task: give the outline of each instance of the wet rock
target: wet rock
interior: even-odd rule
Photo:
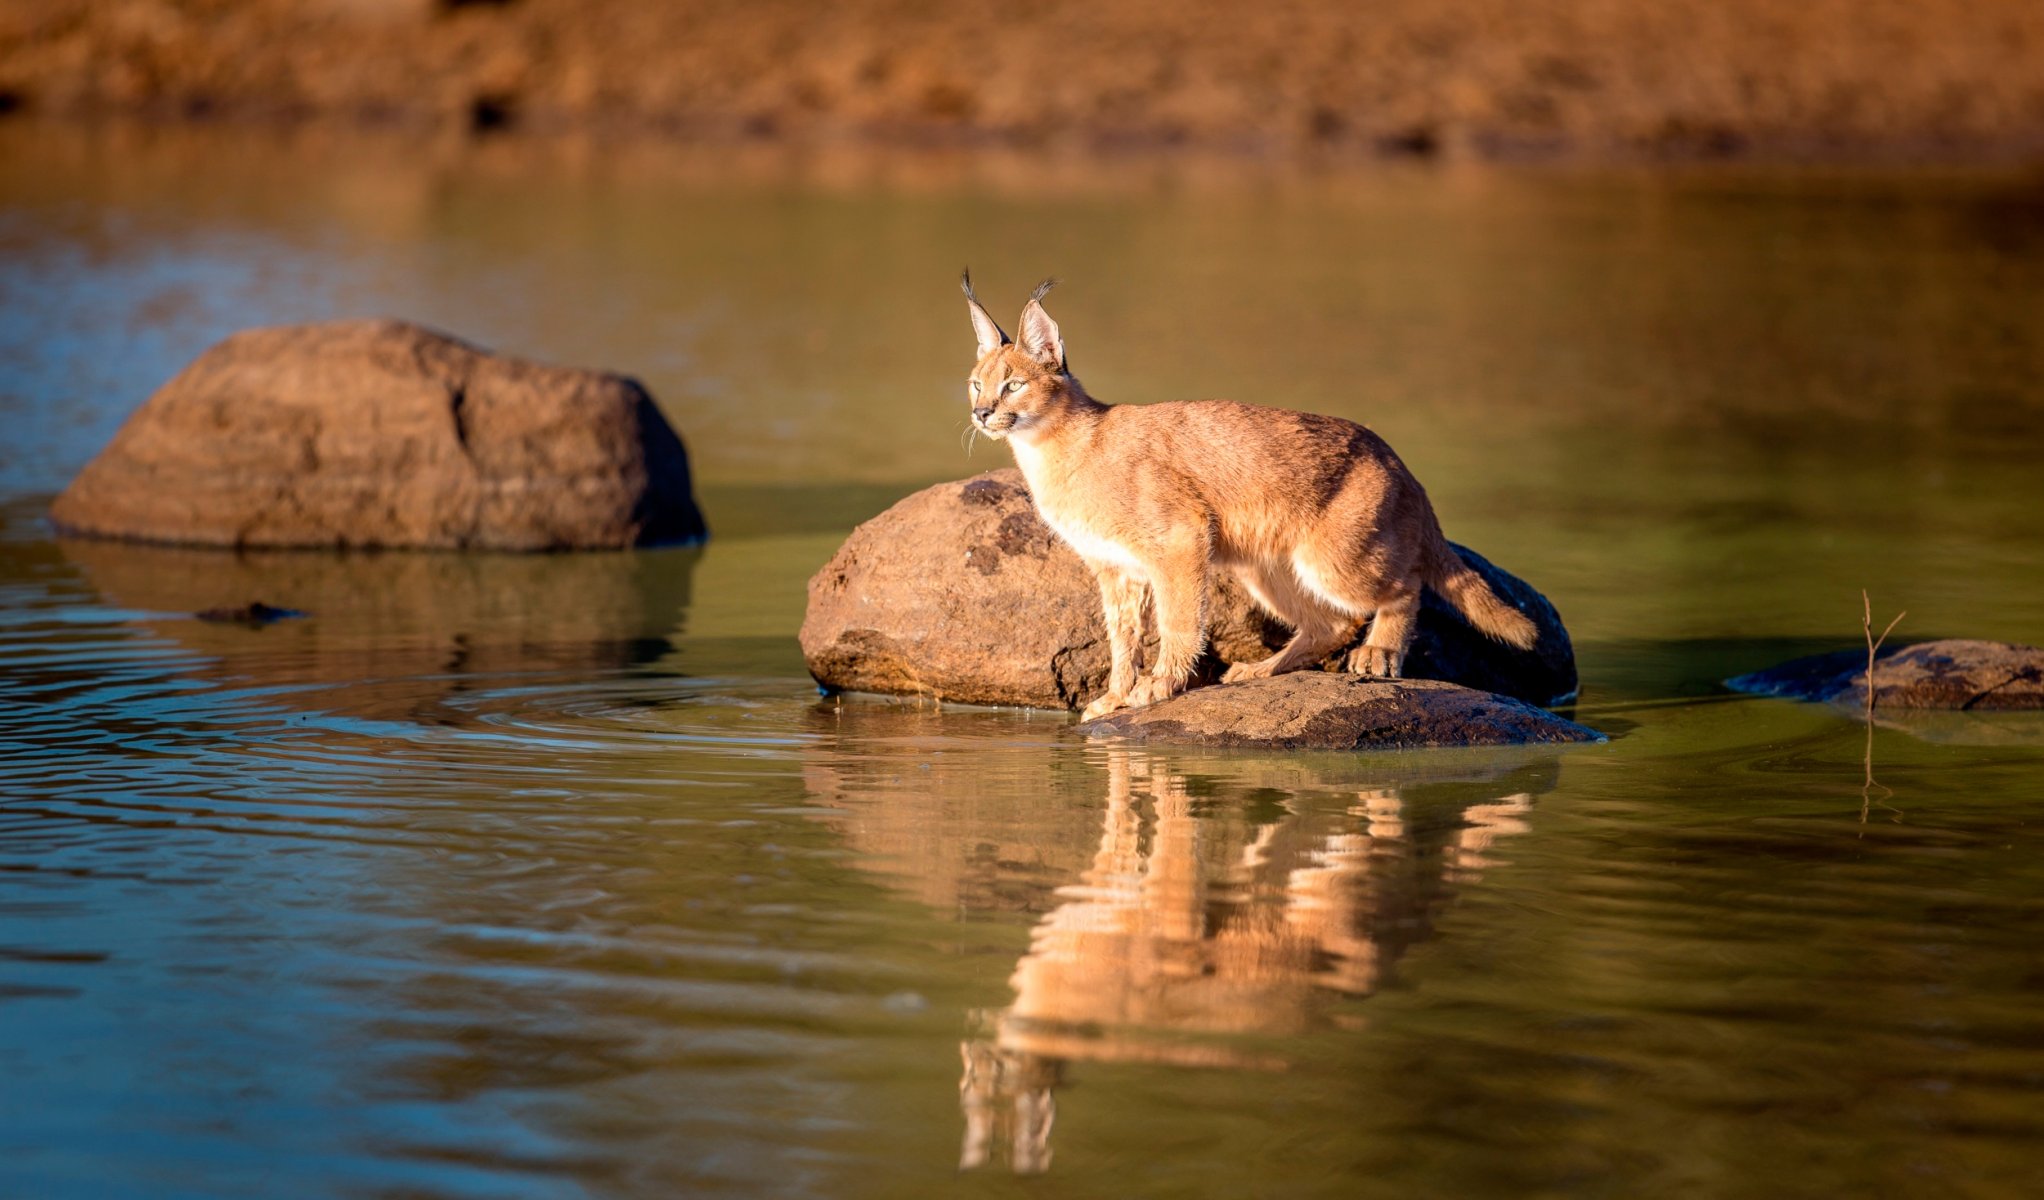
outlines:
[[[1895,709],[1978,711],[2044,709],[2044,649],[2009,643],[1964,639],[1944,639],[1881,651],[1873,670],[1874,710]],[[1803,658],[1725,681],[1734,691],[1832,703],[1858,709],[1866,706],[1867,670],[1863,648]]]
[[[1159,704],[1117,712],[1079,726],[1081,732],[1145,742],[1232,747],[1346,750],[1484,746],[1601,741],[1594,731],[1522,701],[1445,682],[1425,680],[1375,680],[1344,674],[1311,671],[1217,687],[1196,689]]]
[[[354,321],[254,329],[222,340],[154,394],[58,498],[50,515],[69,534],[180,544],[250,547],[467,548],[529,551],[619,547],[700,539],[706,530],[692,494],[686,450],[643,387],[608,372],[549,366],[493,354],[420,326],[394,321]]]
[[[919,491],[857,529],[812,581],[800,640],[811,672],[823,686],[839,690],[930,694],[961,702],[1077,709],[1104,689],[1110,663],[1096,585],[1081,561],[1038,518],[1019,471],[1011,468]],[[1576,691],[1576,674],[1570,641],[1557,612],[1537,591],[1473,553],[1456,548],[1500,593],[1534,619],[1541,637],[1532,651],[1519,651],[1483,637],[1435,595],[1427,595],[1406,671],[1414,677],[1445,679],[1539,703],[1557,703]],[[1199,677],[1211,680],[1225,664],[1262,658],[1283,643],[1289,631],[1258,609],[1232,577],[1219,573],[1210,600],[1210,650]]]

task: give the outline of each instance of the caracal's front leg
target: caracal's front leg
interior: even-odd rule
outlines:
[[[1210,552],[1205,527],[1176,536],[1164,548],[1154,564],[1149,564],[1159,638],[1157,660],[1150,674],[1140,678],[1128,695],[1129,706],[1138,707],[1167,699],[1182,692],[1205,645]]]
[[[1136,653],[1141,641],[1142,612],[1148,586],[1139,577],[1113,564],[1094,564],[1094,573],[1101,593],[1104,621],[1109,638],[1111,662],[1107,691],[1086,707],[1081,720],[1090,720],[1127,706],[1129,695],[1136,682]]]

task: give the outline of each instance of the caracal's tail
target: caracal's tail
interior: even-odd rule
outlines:
[[[1500,598],[1479,573],[1469,567],[1437,531],[1427,552],[1425,582],[1439,593],[1479,631],[1492,638],[1524,650],[1530,650],[1538,639],[1538,628],[1526,615]]]

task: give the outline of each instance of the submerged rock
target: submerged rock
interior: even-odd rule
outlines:
[[[1944,639],[1881,651],[1872,673],[1874,710],[1893,709],[1984,711],[2044,709],[2044,649],[2010,643],[1965,639]],[[1867,666],[1863,648],[1803,658],[1725,681],[1734,691],[1816,701],[1863,709],[1867,700]]]
[[[857,528],[812,582],[800,641],[811,673],[823,686],[838,690],[931,694],[960,702],[1078,709],[1104,689],[1110,663],[1096,584],[1081,560],[1038,518],[1020,472],[1011,468],[924,489]],[[1432,592],[1427,593],[1407,664],[1408,676],[1448,680],[1542,704],[1560,702],[1577,689],[1572,646],[1557,612],[1537,591],[1472,552],[1455,547],[1498,593],[1533,619],[1541,634],[1532,651],[1520,651],[1482,636]],[[1218,572],[1210,600],[1209,654],[1201,675],[1215,678],[1224,664],[1261,658],[1285,642],[1289,630],[1261,611],[1228,573]]]
[[[629,378],[606,372],[544,365],[493,354],[431,330],[398,321],[349,321],[248,330],[216,344],[154,394],[56,500],[51,519],[65,533],[166,543],[247,547],[471,548],[527,551],[621,547],[701,539],[706,529],[693,498],[686,450],[644,389]]]
[[[1601,741],[1603,735],[1525,702],[1440,681],[1367,679],[1353,675],[1306,671],[1273,678],[1192,690],[1165,702],[1117,712],[1078,726],[1086,734],[1116,736],[1136,741],[1232,747],[1345,750],[1483,746]]]

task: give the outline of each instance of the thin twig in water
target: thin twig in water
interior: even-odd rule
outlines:
[[[1893,796],[1893,791],[1875,781],[1872,766],[1874,724],[1873,717],[1876,700],[1874,673],[1878,650],[1906,612],[1899,612],[1876,639],[1871,626],[1871,606],[1869,594],[1863,588],[1863,630],[1867,647],[1867,666],[1864,677],[1864,720],[1866,735],[1864,758],[1863,804],[1859,822],[1864,826],[1870,813],[1872,791],[1878,787],[1886,796]],[[1900,812],[1895,819],[1900,821]]]
[[[1900,612],[1890,621],[1877,640],[1872,631],[1870,596],[1863,588],[1863,627],[1867,648],[1867,666],[1865,674],[1865,707],[1870,721],[1875,702],[1873,675],[1878,650],[1894,627],[1906,616],[1906,611]]]

